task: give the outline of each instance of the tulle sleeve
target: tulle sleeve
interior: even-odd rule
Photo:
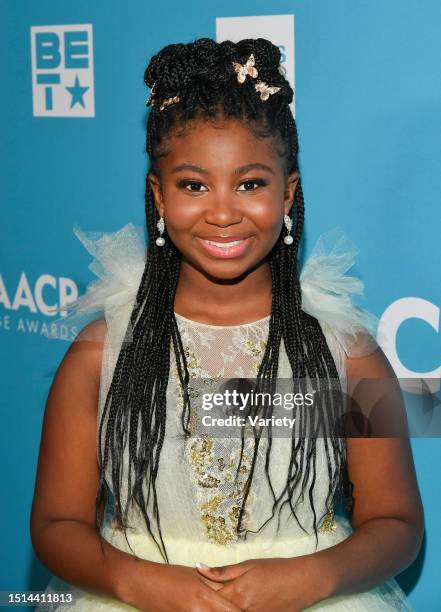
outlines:
[[[47,335],[49,339],[84,340],[94,340],[93,333],[83,330],[90,322],[103,317],[107,324],[110,345],[116,354],[121,346],[132,342],[132,332],[130,318],[145,265],[146,243],[142,228],[129,223],[116,232],[101,232],[85,231],[75,224],[73,228],[74,233],[93,258],[88,267],[98,277],[88,284],[85,291],[79,298],[67,305],[64,314],[52,323]]]
[[[349,276],[345,273],[352,268],[359,250],[342,229],[337,227],[322,234],[317,241],[301,271],[300,278],[302,298],[302,310],[317,318],[328,340],[343,350],[348,357],[361,357],[374,351],[379,345],[379,319],[371,312],[355,304],[354,295],[363,295],[364,285],[360,279],[354,276]]]

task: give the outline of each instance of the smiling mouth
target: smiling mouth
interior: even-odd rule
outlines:
[[[212,245],[221,247],[222,248],[226,248],[237,245],[241,243],[241,240],[236,240],[229,242],[218,242],[210,240],[206,240],[207,243]]]
[[[205,239],[197,237],[197,241],[201,244],[206,253],[217,258],[232,258],[241,256],[248,249],[252,236],[247,236],[249,237],[239,239],[229,240],[228,242]]]

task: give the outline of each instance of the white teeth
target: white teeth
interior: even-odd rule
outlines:
[[[206,242],[209,244],[223,248],[231,247],[236,245],[240,244],[241,240],[238,240],[226,243],[221,243],[208,240]]]

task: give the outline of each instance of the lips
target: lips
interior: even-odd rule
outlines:
[[[249,246],[252,236],[237,236],[231,235],[229,236],[216,236],[196,237],[197,241],[201,245],[205,252],[217,258],[232,258],[241,256],[246,251]]]
[[[242,240],[247,238],[251,236],[248,234],[242,234],[238,235],[228,235],[224,236],[214,235],[209,235],[202,237],[198,237],[204,240],[207,240],[217,242],[229,242],[237,240]]]

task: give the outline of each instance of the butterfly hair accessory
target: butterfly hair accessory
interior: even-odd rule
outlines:
[[[282,88],[280,87],[272,86],[268,86],[267,84],[262,81],[258,81],[255,85],[255,87],[256,91],[260,92],[260,97],[262,101],[266,101],[269,97],[271,95],[277,92]]]
[[[180,101],[180,97],[176,95],[177,96],[174,96],[164,100],[161,104],[159,110],[162,111],[168,107]],[[150,95],[146,103],[147,106],[154,105],[156,100],[155,101],[156,90],[155,92],[156,81],[152,86]]]
[[[162,111],[166,108],[180,101],[180,97],[176,95],[177,96],[171,97],[163,101],[161,105],[159,110]]]
[[[251,54],[247,61],[243,64],[238,63],[233,61],[232,64],[237,75],[237,79],[239,83],[244,83],[247,75],[251,76],[253,78],[257,78],[258,72],[255,66],[255,59],[253,54]]]
[[[236,62],[232,62],[239,83],[244,83],[247,75],[253,78],[257,78],[258,72],[255,66],[255,59],[252,53],[244,64]],[[259,80],[255,85],[255,89],[260,93],[260,99],[265,102],[269,97],[271,95],[279,91],[282,87],[269,86],[264,82]]]
[[[255,80],[258,76],[258,72],[255,66],[255,59],[252,53],[243,65],[233,60],[232,64],[239,83],[244,83],[248,75]],[[279,91],[282,87],[270,86],[264,82],[259,80],[255,85],[256,91],[260,93],[260,99],[264,101],[268,100],[269,96]],[[162,111],[168,107],[180,101],[180,96],[176,95],[163,101],[160,106],[159,110]],[[147,106],[154,105],[156,101],[155,99],[156,91],[155,92],[156,81],[152,86],[150,95],[146,103]]]

